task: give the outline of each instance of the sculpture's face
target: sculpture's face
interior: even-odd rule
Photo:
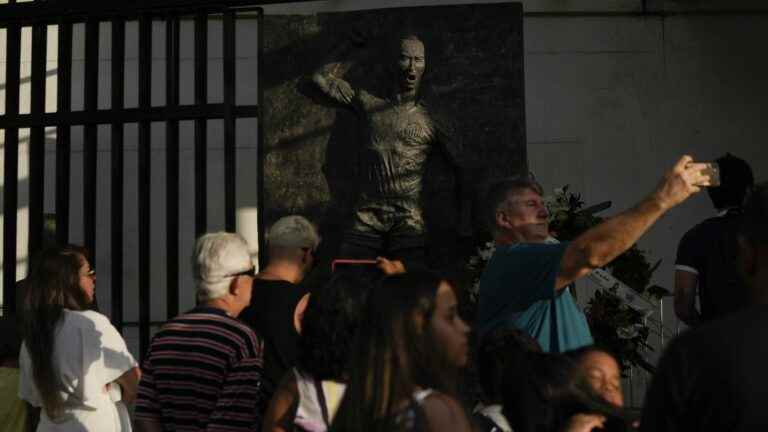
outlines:
[[[399,84],[401,90],[407,92],[415,92],[418,88],[425,70],[426,63],[425,58],[425,49],[424,45],[421,41],[414,39],[402,39],[399,45],[397,76]]]

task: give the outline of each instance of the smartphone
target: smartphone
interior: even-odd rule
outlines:
[[[720,174],[720,170],[719,166],[717,162],[704,162],[705,168],[700,173],[710,176],[710,182],[708,187],[716,187],[720,186],[721,182]]]
[[[710,182],[706,185],[700,185],[707,187],[716,187],[720,186],[721,182],[720,174],[720,170],[719,166],[717,162],[698,162],[697,165],[703,166],[701,173],[710,177]]]
[[[334,259],[331,264],[332,273],[338,270],[351,269],[360,269],[371,268],[375,269],[377,261],[372,259]]]

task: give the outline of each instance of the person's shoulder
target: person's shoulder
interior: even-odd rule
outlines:
[[[99,312],[91,310],[84,310],[80,311],[65,309],[65,313],[69,322],[72,324],[79,324],[81,325],[94,324],[98,326],[111,325],[109,318]]]
[[[221,313],[214,312],[207,310],[195,310],[170,320],[157,334],[172,334],[178,328],[185,328],[185,333],[203,338],[226,338],[230,344],[245,346],[250,355],[261,352],[261,339],[250,326],[240,320]]]
[[[470,430],[469,423],[465,411],[459,402],[454,398],[444,393],[437,391],[431,391],[422,401],[420,404],[428,421],[431,426],[436,426],[431,430],[441,430],[445,427],[451,427],[455,430]]]
[[[727,215],[725,216],[715,216],[707,218],[698,223],[685,232],[683,238],[696,238],[718,233],[720,228],[731,223],[735,219]]]
[[[759,306],[740,311],[719,319],[707,322],[684,332],[671,341],[665,352],[665,357],[688,358],[695,359],[709,356],[710,352],[719,352],[721,356],[740,351],[738,346],[745,344],[755,347],[762,344],[759,335],[768,324],[768,306]],[[750,337],[748,333],[754,333]]]

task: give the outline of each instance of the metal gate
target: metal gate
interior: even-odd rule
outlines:
[[[259,153],[263,142],[261,115],[263,89],[256,73],[257,104],[236,104],[236,25],[243,15],[257,23],[257,63],[260,68],[262,53],[262,10],[252,5],[265,2],[231,0],[220,2],[197,0],[131,1],[53,0],[20,3],[12,0],[0,7],[0,32],[5,32],[5,57],[4,112],[0,117],[0,134],[4,134],[3,237],[3,305],[7,313],[15,308],[19,232],[19,132],[29,130],[28,187],[28,257],[33,257],[43,244],[44,196],[55,193],[55,238],[61,244],[69,242],[70,227],[82,223],[83,243],[94,256],[109,256],[111,275],[111,308],[108,312],[119,331],[125,327],[123,302],[125,269],[124,234],[126,210],[136,205],[138,216],[138,302],[139,354],[146,350],[150,336],[150,255],[152,227],[164,229],[167,260],[164,264],[166,279],[166,319],[179,313],[179,246],[183,236],[197,236],[207,230],[208,184],[206,153],[209,143],[207,127],[210,120],[223,121],[224,228],[228,231],[236,230],[236,119],[258,118],[255,141]],[[180,233],[180,122],[194,123],[194,233]],[[194,96],[191,104],[180,104],[180,23],[194,26]],[[213,103],[209,100],[209,21],[222,21],[222,101]],[[138,29],[138,52],[137,107],[126,106],[126,25]],[[73,109],[73,31],[84,33],[82,109]],[[152,179],[152,124],[164,126],[165,184]],[[109,129],[110,189],[100,191],[97,165],[100,127]],[[73,128],[82,128],[82,192],[72,189],[70,179],[76,174],[72,168]],[[110,251],[97,250],[97,211],[108,205],[110,216]],[[125,170],[125,127],[137,128],[137,170]],[[151,195],[154,188],[165,188],[165,221],[151,217]],[[153,104],[153,71],[158,72],[158,63],[165,73],[165,103]],[[20,74],[22,63],[32,64],[28,80],[29,112],[20,108],[20,89],[25,83]],[[46,169],[46,135],[55,135],[55,164]],[[70,206],[76,193],[82,196],[82,220],[70,220]],[[49,41],[57,39],[55,71],[46,69]],[[129,202],[125,194],[126,182],[137,182],[138,198]],[[153,31],[165,27],[165,46],[153,46]],[[46,87],[56,89],[55,109],[46,109]],[[31,58],[22,62],[27,54],[22,48],[22,35],[31,33]],[[104,39],[110,39],[108,68],[100,58]],[[109,83],[109,96],[99,94],[100,75]],[[253,161],[261,178],[261,154]],[[257,202],[261,206],[261,180],[256,186]],[[45,85],[49,77],[56,77],[56,86]],[[109,195],[108,200],[97,200],[99,193]],[[55,181],[53,192],[45,186]]]

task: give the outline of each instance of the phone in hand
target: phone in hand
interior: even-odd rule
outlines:
[[[710,181],[708,187],[716,187],[720,186],[721,182],[720,173],[720,168],[717,162],[704,162],[705,167],[700,171],[704,175],[709,175]]]

